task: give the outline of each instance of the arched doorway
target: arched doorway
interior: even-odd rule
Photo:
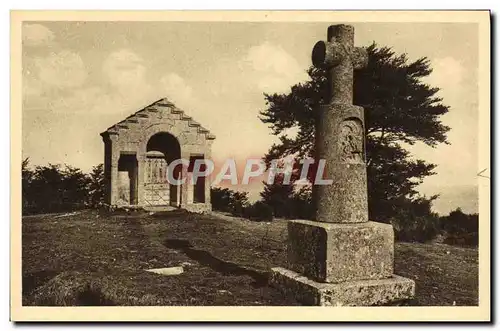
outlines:
[[[155,206],[169,205],[178,207],[181,203],[181,191],[180,187],[169,183],[167,179],[168,173],[168,165],[173,161],[181,157],[180,144],[176,137],[166,132],[162,132],[153,135],[148,141],[146,149],[146,156],[144,174],[144,201],[146,205]],[[182,172],[182,166],[174,168],[173,178],[179,179]]]

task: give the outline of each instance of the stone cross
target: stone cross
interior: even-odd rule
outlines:
[[[329,86],[327,104],[319,106],[316,122],[316,158],[326,160],[323,179],[332,179],[332,185],[313,185],[313,191],[317,209],[316,220],[292,220],[288,223],[287,268],[272,268],[270,284],[305,305],[332,306],[371,306],[412,298],[415,293],[415,284],[412,280],[394,275],[394,234],[392,225],[368,221],[367,189],[364,141],[365,136],[363,108],[352,104],[353,96],[353,70],[361,67],[367,63],[366,51],[353,46],[354,30],[350,25],[333,25],[328,30],[328,42],[319,42],[313,49],[313,64],[329,70]]]
[[[328,41],[318,41],[313,49],[312,56],[313,64],[317,67],[326,69],[328,73],[328,86],[326,104],[320,106],[316,123],[316,159],[325,159],[326,163],[324,178],[333,180],[333,185],[314,186],[314,195],[317,209],[316,220],[333,223],[359,223],[368,221],[367,186],[365,156],[365,137],[364,114],[363,108],[353,105],[353,70],[362,68],[367,65],[368,57],[365,49],[354,46],[354,30],[352,26],[340,24],[329,26],[327,35]]]
[[[353,104],[353,69],[360,69],[366,66],[368,61],[368,56],[365,48],[354,47],[354,29],[352,26],[340,24],[342,25],[333,25],[328,28],[327,37],[327,41],[321,41],[317,42],[313,49],[312,58],[314,66],[328,70],[328,89],[327,100],[332,103],[349,104]]]

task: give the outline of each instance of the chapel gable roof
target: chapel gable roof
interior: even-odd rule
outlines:
[[[127,131],[135,126],[140,124],[149,119],[157,118],[158,113],[173,114],[177,115],[179,120],[187,121],[189,127],[195,128],[199,134],[204,134],[207,140],[215,140],[215,135],[211,134],[209,130],[205,128],[182,110],[178,108],[170,101],[166,98],[163,98],[149,105],[129,116],[123,120],[111,126],[105,131],[101,133],[101,136],[106,137],[110,135],[118,135]]]

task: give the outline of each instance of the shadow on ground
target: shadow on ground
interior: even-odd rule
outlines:
[[[165,242],[165,246],[169,248],[179,250],[191,259],[195,260],[202,265],[211,268],[211,269],[224,275],[239,276],[249,276],[255,281],[250,284],[256,288],[267,286],[269,275],[267,272],[261,272],[244,267],[231,262],[224,261],[214,256],[210,253],[206,251],[193,248],[189,241],[178,239],[167,239]]]

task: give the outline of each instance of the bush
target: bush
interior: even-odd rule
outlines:
[[[315,207],[312,201],[312,188],[308,186],[305,186],[293,193],[292,200],[292,214],[293,218],[310,220],[314,219],[315,215]]]
[[[400,201],[395,207],[396,216],[390,219],[390,222],[393,226],[396,240],[400,241],[419,242],[425,242],[434,239],[440,231],[440,225],[439,215],[431,211],[432,202],[436,197],[427,198],[425,197],[421,197],[414,200],[405,199]]]
[[[272,221],[274,217],[273,212],[273,208],[267,204],[261,201],[258,201],[253,204],[245,208],[244,215],[247,218],[258,221],[264,221],[268,222]]]
[[[294,212],[293,202],[294,184],[283,184],[284,174],[277,174],[274,182],[271,184],[264,182],[264,188],[260,195],[264,203],[271,207],[272,207],[274,216],[278,217],[287,218],[294,218],[293,212]]]
[[[479,218],[478,214],[464,214],[461,209],[458,208],[453,211],[447,216],[441,217],[440,221],[441,229],[446,235],[444,243],[452,245],[471,246],[478,246]]]
[[[449,233],[453,233],[457,234],[478,232],[478,226],[479,218],[478,214],[467,214],[463,213],[461,209],[457,207],[457,209],[449,213],[449,215],[441,218],[441,226],[443,230]]]
[[[65,166],[50,164],[46,166],[36,166],[33,170],[29,166],[29,159],[27,158],[22,161],[22,209],[23,215],[40,213],[65,212],[86,208],[90,206],[96,207],[102,204],[104,199],[104,180],[103,165],[101,164],[93,168],[90,174],[85,174],[78,168],[66,165]]]
[[[424,217],[407,214],[407,216],[403,218],[395,218],[391,219],[395,235],[395,239],[399,241],[416,242],[424,242],[434,239],[439,232],[437,217],[430,216]]]
[[[91,171],[88,175],[88,182],[89,180],[88,189],[88,193],[89,203],[93,208],[98,208],[104,203],[105,195],[104,167],[103,163],[93,167]]]
[[[50,164],[46,166],[36,166],[33,170],[28,167],[28,159],[25,159],[22,164],[22,198],[23,214],[62,212],[71,211],[84,208],[89,204],[89,176],[83,173],[80,169],[66,165],[64,166]]]
[[[452,234],[448,234],[444,240],[443,243],[450,245],[463,246],[477,246],[479,238],[478,237],[478,232],[474,232],[472,233]]]
[[[217,211],[228,212],[236,216],[243,216],[244,209],[249,205],[247,192],[242,192],[231,190],[227,188],[223,188],[213,187],[211,190],[211,200],[212,208]]]

